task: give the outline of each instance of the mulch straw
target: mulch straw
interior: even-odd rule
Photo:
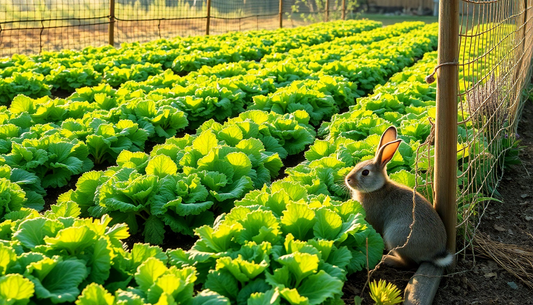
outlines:
[[[491,240],[489,236],[478,232],[474,238],[475,249],[477,253],[488,258],[492,259],[503,268],[521,281],[533,290],[533,249],[526,248],[511,244],[507,244]]]

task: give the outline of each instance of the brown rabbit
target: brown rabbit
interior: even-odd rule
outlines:
[[[366,220],[382,235],[386,248],[393,251],[385,257],[385,263],[396,267],[407,266],[427,261],[441,267],[445,267],[453,262],[454,256],[446,250],[446,242],[447,238],[445,228],[441,219],[430,203],[422,195],[417,192],[413,200],[413,190],[403,185],[394,182],[389,179],[386,170],[386,164],[392,159],[400,144],[401,140],[397,138],[397,130],[393,125],[383,133],[374,159],[360,162],[345,178],[345,182],[352,192],[352,197],[361,203],[366,212]],[[413,201],[415,205],[415,220],[413,225]],[[411,231],[412,224],[412,232],[407,243],[407,239]]]

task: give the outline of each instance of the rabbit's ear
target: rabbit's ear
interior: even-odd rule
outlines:
[[[400,144],[402,140],[398,139],[391,142],[386,143],[385,145],[380,148],[376,154],[376,160],[375,158],[376,164],[377,164],[382,168],[384,168],[387,163],[392,159]]]
[[[396,126],[391,126],[386,130],[385,130],[381,137],[380,142],[378,146],[378,150],[385,144],[396,140],[397,138],[397,131],[395,127]]]

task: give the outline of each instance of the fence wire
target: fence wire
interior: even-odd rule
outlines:
[[[117,47],[126,42],[145,42],[156,39],[210,34],[219,34],[231,31],[239,31],[271,29],[300,26],[316,22],[338,20],[342,18],[354,19],[355,0],[165,0],[0,0],[0,57],[10,56],[14,54],[35,54],[43,52],[64,49],[81,49],[88,46],[97,46],[112,44]]]
[[[518,161],[518,123],[525,100],[524,89],[529,82],[533,49],[533,0],[461,0],[459,20],[459,46],[450,46],[459,48],[458,117],[458,144],[457,159],[458,163],[457,182],[457,228],[462,246],[458,244],[457,253],[463,253],[473,247],[473,241],[488,205],[500,201],[505,201],[498,192],[497,188],[503,177],[505,167]],[[430,171],[418,173],[419,190],[429,198],[433,198],[432,191],[439,187],[432,184],[434,172]],[[418,162],[433,162],[428,156],[434,156],[433,147],[434,128],[424,147],[424,152],[417,156]],[[455,168],[457,164],[450,164],[450,168]]]
[[[463,162],[458,174],[458,205],[459,219],[458,226],[465,235],[464,248],[468,247],[489,203],[494,199],[503,200],[496,189],[503,176],[505,167],[516,161],[518,145],[516,133],[524,99],[522,94],[524,86],[528,81],[533,47],[533,9],[531,0],[469,1],[463,0],[460,5],[462,15],[460,19],[459,98],[459,146],[458,156],[467,162]]]

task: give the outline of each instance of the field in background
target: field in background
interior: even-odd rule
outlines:
[[[438,22],[438,17],[432,16],[420,16],[398,15],[374,14],[369,14],[363,13],[359,15],[362,18],[379,21],[383,23],[384,26],[406,21],[421,21],[427,23],[431,23]]]
[[[110,0],[78,0],[74,2],[65,0],[0,0],[0,57],[16,54],[35,54],[45,51],[55,51],[63,49],[79,49],[89,46],[99,46],[109,44]],[[207,16],[206,0],[115,0],[114,46],[118,47],[125,42],[145,42],[161,38],[184,37],[206,34]],[[219,34],[228,32],[279,28],[279,1],[228,0],[211,0],[210,34]],[[289,28],[319,22],[325,19],[324,8],[297,0],[284,0],[283,5],[283,27]],[[340,0],[331,0],[328,21],[341,19]],[[351,12],[347,5],[346,19],[353,19],[357,16]],[[353,0],[345,0],[349,3]]]

